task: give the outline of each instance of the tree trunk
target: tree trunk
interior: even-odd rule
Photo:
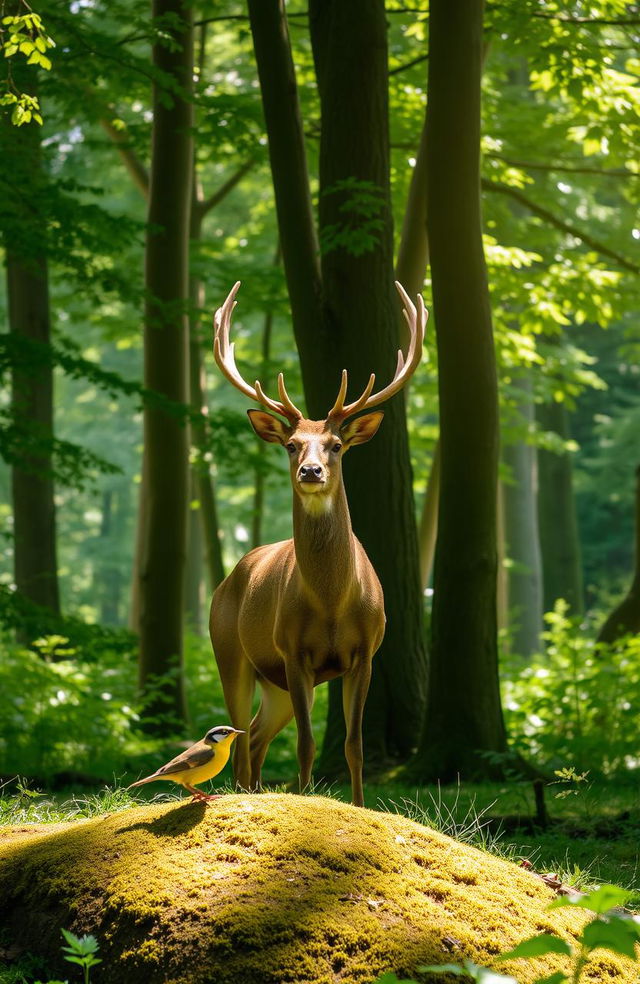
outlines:
[[[543,572],[543,602],[545,611],[552,610],[558,598],[564,598],[569,604],[574,615],[584,611],[581,555],[572,479],[572,458],[569,452],[560,454],[541,449],[538,454],[539,489],[538,494],[539,524]],[[545,431],[554,432],[566,441],[570,436],[569,421],[566,407],[561,402],[537,407],[536,413],[539,426]]]
[[[322,372],[313,376],[309,402],[318,414],[325,414],[335,398],[342,368],[348,368],[351,394],[361,392],[372,370],[381,382],[393,377],[400,333],[400,307],[394,287],[392,220],[390,204],[386,24],[382,0],[356,0],[348,4],[335,0],[311,1],[311,34],[322,112],[319,215],[321,234],[345,224],[341,207],[349,202],[350,190],[339,190],[342,182],[362,182],[378,197],[381,226],[361,253],[354,247],[326,248],[322,260],[325,335],[321,343],[307,336],[302,346],[308,358],[322,359]],[[344,458],[344,472],[354,531],[363,543],[384,588],[387,623],[384,641],[375,659],[372,684],[365,708],[364,732],[368,762],[388,756],[406,758],[414,747],[424,708],[426,665],[417,540],[404,399],[401,395],[385,405],[385,421],[375,440]],[[342,757],[340,726],[330,714],[321,764],[329,771]]]
[[[479,0],[454,5],[447,0],[431,0],[430,13],[427,173],[427,214],[440,378],[441,492],[434,578],[434,598],[427,711],[416,766],[422,779],[450,781],[461,775],[466,779],[495,771],[483,753],[505,752],[506,740],[499,694],[496,621],[496,503],[498,440],[497,382],[487,279],[482,243],[479,172],[483,5]]]
[[[193,528],[190,537],[191,548],[201,551],[203,544],[210,591],[214,590],[225,577],[215,489],[209,463],[208,447],[210,426],[206,394],[206,375],[203,362],[200,334],[200,314],[205,304],[204,284],[199,277],[191,275],[189,282],[190,303],[189,324],[189,385],[191,408],[200,417],[192,422],[191,435],[194,444],[199,453],[197,462],[191,467],[191,482],[194,498],[198,503],[197,510],[192,510],[192,519],[198,521],[201,527],[200,534]],[[198,199],[192,203],[190,226],[190,238],[192,243],[199,241],[202,235],[202,222],[206,214],[202,207],[202,199],[198,181],[194,178],[194,190],[198,188]]]
[[[612,643],[626,635],[640,633],[640,465],[636,471],[635,524],[635,569],[632,584],[628,593],[621,603],[614,609],[604,623],[597,637],[597,642]]]
[[[309,414],[322,419],[336,397],[342,368],[349,368],[354,393],[372,369],[389,379],[394,372],[399,324],[399,302],[394,294],[388,186],[388,136],[386,130],[386,40],[382,4],[326,4],[311,7],[315,50],[323,108],[321,187],[326,190],[336,179],[353,177],[372,181],[378,189],[386,227],[371,253],[358,258],[344,254],[326,256],[322,268],[328,279],[326,303],[322,304],[322,288],[295,77],[282,0],[248,0],[268,136],[281,246]],[[345,459],[345,475],[353,522],[386,589],[389,621],[384,649],[374,661],[374,683],[366,706],[365,755],[368,762],[390,750],[404,754],[413,746],[419,717],[424,659],[417,551],[403,400],[399,398],[389,404],[383,433]],[[340,696],[331,689],[326,741],[321,764],[343,767],[343,729]],[[340,196],[321,196],[323,227],[331,222]]]
[[[314,408],[313,378],[321,373],[316,354],[307,351],[303,341],[315,337],[319,342],[324,333],[321,302],[322,289],[318,256],[318,245],[312,208],[303,131],[298,99],[295,71],[291,54],[284,0],[247,0],[269,145],[269,153],[277,213],[280,243],[292,314],[294,332],[300,355],[305,393],[310,413],[322,414],[327,411]]]
[[[12,185],[31,188],[29,195],[12,195],[4,208],[6,224],[2,231],[6,250],[6,261],[9,329],[17,343],[43,350],[43,359],[18,353],[18,360],[24,359],[23,365],[16,364],[12,372],[11,408],[14,425],[25,432],[25,452],[21,459],[12,464],[12,490],[14,525],[14,570],[16,587],[29,601],[60,613],[56,544],[56,516],[51,447],[53,436],[53,369],[48,351],[51,331],[47,257],[43,245],[42,219],[36,204],[44,182],[39,127],[33,123],[17,129],[6,120],[2,124],[2,148],[3,168],[12,170]]]
[[[508,575],[509,584],[508,591],[509,602],[508,617],[510,648],[515,655],[526,661],[540,650],[540,636],[543,627],[542,614],[542,567],[538,526],[537,499],[537,455],[535,446],[521,439],[504,447],[503,458],[511,470],[510,480],[504,485],[505,535],[509,562]],[[519,412],[529,431],[533,430],[534,410],[531,380],[523,378],[518,385],[522,395]]]
[[[188,330],[187,325],[189,224],[192,178],[191,100],[193,47],[191,7],[180,0],[153,0],[152,17],[172,18],[171,45],[161,38],[153,46],[153,67],[173,80],[177,88],[169,94],[157,81],[152,89],[154,114],[145,272],[145,385],[168,399],[184,404],[188,403]],[[188,430],[184,423],[157,405],[146,404],[144,414],[144,462],[147,496],[140,563],[140,682],[143,690],[153,692],[147,712],[151,728],[165,730],[167,716],[181,722],[185,717],[182,660],[183,607],[188,495]]]

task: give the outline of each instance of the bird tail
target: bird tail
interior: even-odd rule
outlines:
[[[157,778],[155,775],[151,775],[135,782],[131,784],[125,788],[129,789],[143,785],[149,782],[153,781]]]

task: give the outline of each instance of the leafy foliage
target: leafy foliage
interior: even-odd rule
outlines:
[[[10,59],[17,55],[24,56],[27,65],[36,65],[48,72],[53,64],[46,53],[56,45],[53,39],[47,34],[41,17],[31,9],[26,0],[17,0],[14,13],[7,13],[9,6],[6,0],[2,0],[0,7],[0,47],[6,60],[6,78],[3,86],[5,90],[0,96],[0,106],[11,107],[11,124],[19,127],[34,121],[41,126],[43,122],[38,97],[31,93],[20,91],[16,86],[12,75]]]
[[[513,675],[507,671],[503,684],[505,719],[511,734],[518,736],[518,747],[527,757],[545,767],[558,769],[570,762],[576,771],[604,775],[638,768],[637,739],[634,710],[640,700],[640,637],[630,637],[610,646],[595,643],[593,630],[587,632],[580,618],[568,616],[566,604],[560,600],[554,612],[546,614],[547,630],[544,634],[546,652]]]

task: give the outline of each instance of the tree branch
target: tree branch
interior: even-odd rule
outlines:
[[[428,53],[417,57],[390,70],[387,75],[392,76],[398,74],[416,65],[428,61]]]
[[[537,215],[556,228],[580,240],[587,246],[601,255],[611,259],[623,268],[635,273],[640,273],[640,267],[573,225],[564,221],[547,209],[534,202],[517,189],[483,178],[481,184],[483,189],[505,195],[516,201],[533,214]]]
[[[146,168],[128,142],[124,132],[116,128],[110,120],[101,116],[99,121],[102,128],[114,144],[127,170],[135,185],[147,201],[149,194],[149,176]]]
[[[545,163],[514,160],[499,154],[486,154],[485,156],[492,159],[500,160],[510,166],[531,170],[554,171],[559,171],[568,173],[587,174],[592,174],[607,177],[634,178],[640,175],[624,168],[612,169],[608,170],[596,167],[572,166],[568,164]]]
[[[220,203],[233,189],[240,181],[244,175],[254,167],[256,160],[252,158],[239,167],[237,171],[218,189],[209,198],[198,200],[193,206],[199,214],[201,219],[212,209]]]

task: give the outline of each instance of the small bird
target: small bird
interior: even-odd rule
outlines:
[[[151,775],[131,784],[129,789],[154,781],[167,779],[181,785],[192,794],[193,798],[202,801],[218,798],[216,794],[208,795],[195,788],[193,784],[200,784],[216,776],[225,766],[229,758],[232,744],[237,735],[244,732],[229,726],[218,726],[209,730],[201,741],[196,743],[164,765]]]

